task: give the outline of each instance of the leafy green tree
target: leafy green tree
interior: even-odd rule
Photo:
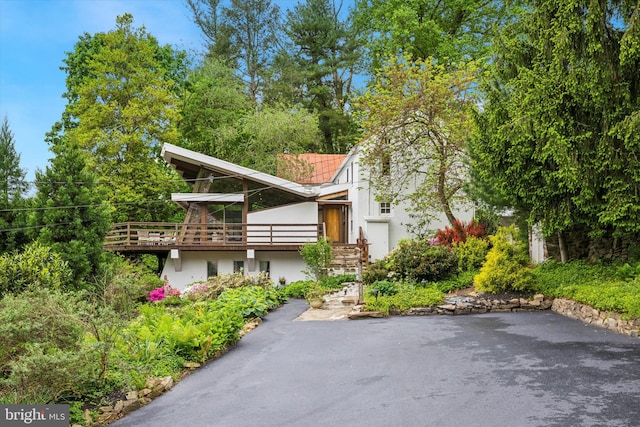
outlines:
[[[577,231],[590,237],[592,242],[603,237],[638,236],[640,229],[640,160],[637,155],[640,148],[640,49],[639,39],[640,15],[637,3],[620,0],[593,2],[579,0],[531,2],[529,11],[522,20],[504,28],[494,45],[495,53],[491,75],[484,86],[488,98],[478,119],[479,133],[472,146],[473,164],[478,176],[488,183],[512,205],[527,213],[529,223],[542,223],[546,236],[557,235],[563,259],[567,259],[565,235]]]
[[[28,240],[24,231],[24,217],[22,209],[25,205],[24,198],[29,186],[25,179],[26,171],[20,167],[20,156],[15,150],[14,136],[10,129],[8,118],[5,116],[0,129],[0,253],[21,247]]]
[[[126,14],[117,18],[115,30],[92,36],[85,34],[65,60],[67,76],[67,91],[64,96],[69,100],[61,121],[55,124],[47,139],[52,145],[75,144],[90,155],[87,160],[87,167],[96,172],[108,192],[110,202],[117,208],[113,214],[114,220],[160,221],[173,219],[177,211],[169,199],[170,192],[175,189],[176,174],[159,159],[160,144],[164,142],[175,143],[178,137],[177,126],[179,115],[177,104],[186,65],[184,54],[176,53],[169,46],[159,47],[157,40],[142,28],[133,28],[133,16]]]
[[[320,131],[323,137],[323,152],[328,153],[346,152],[352,145],[356,136],[348,109],[354,76],[358,70],[362,53],[359,41],[349,19],[340,20],[340,9],[330,0],[308,0],[303,3],[299,3],[286,14],[285,31],[289,38],[292,52],[288,61],[282,52],[278,59],[278,64],[282,65],[283,77],[290,77],[290,81],[297,78],[297,82],[293,80],[293,86],[298,88],[301,95],[300,100],[305,107],[318,113]],[[291,69],[297,69],[298,73],[292,74]]]
[[[277,158],[278,154],[286,153],[295,154],[312,151],[320,145],[320,135],[318,131],[318,120],[316,116],[305,111],[297,111],[284,107],[267,107],[249,115],[242,122],[241,132],[244,138],[241,151],[236,151],[236,163],[276,175]]]
[[[36,209],[32,212],[30,220],[33,227],[37,227],[35,236],[39,242],[57,252],[73,271],[73,284],[81,287],[89,281],[91,275],[97,272],[103,259],[103,244],[105,236],[111,225],[108,205],[104,189],[98,186],[94,176],[86,169],[85,156],[73,143],[60,144],[54,148],[55,156],[44,172],[36,172],[36,182],[37,192],[35,198]]]
[[[319,145],[318,123],[315,115],[284,106],[268,106],[258,109],[252,108],[251,103],[243,93],[242,82],[234,75],[233,70],[214,57],[206,60],[190,74],[181,106],[183,114],[179,127],[182,145],[196,151],[275,175],[277,155],[284,152],[297,153],[316,149]]]
[[[491,37],[495,30],[513,19],[520,11],[519,0],[495,2],[476,0],[441,1],[429,0],[357,0],[355,4],[354,18],[357,32],[364,35],[373,69],[379,68],[388,57],[407,56],[413,60],[424,59],[434,57],[441,61],[454,63],[464,60],[487,58],[489,52]]]
[[[459,65],[458,69],[452,69],[429,59],[412,62],[407,58],[388,62],[381,70],[367,92],[356,100],[356,106],[362,115],[361,124],[364,130],[363,139],[360,144],[362,152],[362,164],[370,173],[370,183],[380,200],[393,203],[408,201],[415,216],[425,222],[417,225],[420,229],[428,226],[428,220],[438,213],[444,213],[452,226],[455,222],[454,207],[462,198],[462,186],[467,178],[465,159],[465,144],[474,127],[472,114],[476,101],[474,92],[470,90],[477,68],[473,63]]]
[[[233,69],[226,65],[219,59],[214,57],[205,59],[202,63],[191,71],[187,79],[186,88],[180,101],[180,107],[182,111],[182,118],[179,125],[181,144],[187,148],[209,155],[227,160],[237,157],[232,154],[236,147],[239,136],[236,128],[237,123],[252,110],[251,104],[244,92],[244,84],[234,73]]]

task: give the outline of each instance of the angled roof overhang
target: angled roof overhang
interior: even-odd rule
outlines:
[[[246,180],[277,189],[303,198],[312,199],[319,195],[315,191],[297,183],[290,181],[213,157],[199,153],[180,147],[171,144],[165,143],[162,148],[162,157],[181,174],[182,177],[188,180],[192,180],[197,178],[199,172],[202,168],[214,172],[223,176],[227,176]]]

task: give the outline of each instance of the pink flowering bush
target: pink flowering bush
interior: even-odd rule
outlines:
[[[180,296],[180,290],[173,288],[167,284],[163,286],[157,288],[151,291],[147,299],[152,302],[157,301],[161,301],[167,297],[176,296]]]
[[[181,294],[181,298],[186,298],[190,300],[202,300],[210,298],[210,291],[208,286],[204,283],[197,283],[192,285],[185,288]]]

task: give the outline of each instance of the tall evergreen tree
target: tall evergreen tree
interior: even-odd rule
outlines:
[[[530,2],[530,11],[521,22],[505,28],[496,44],[491,78],[486,85],[488,99],[478,120],[481,132],[472,145],[475,171],[513,205],[527,212],[530,223],[541,222],[547,235],[557,235],[560,249],[565,248],[565,234],[577,232],[590,238],[583,256],[595,255],[593,243],[603,237],[612,237],[612,250],[618,237],[640,235],[640,75],[640,10],[636,2],[613,0],[598,2],[582,0]]]
[[[311,111],[315,111],[319,117],[319,126],[323,139],[323,151],[327,153],[346,152],[354,142],[356,136],[348,109],[354,75],[357,71],[362,54],[358,40],[349,19],[341,20],[340,11],[332,0],[309,0],[298,4],[293,9],[287,12],[285,31],[292,47],[291,62],[299,69],[297,86],[300,88],[302,104]],[[279,58],[284,64],[285,57]]]
[[[280,9],[269,0],[231,0],[229,7],[221,7],[219,12],[219,1],[213,0],[188,0],[187,4],[194,15],[194,21],[200,28],[209,41],[208,49],[211,54],[237,69],[245,82],[248,95],[256,106],[261,101],[266,71],[278,44],[278,32],[280,20]]]
[[[30,218],[30,225],[35,229],[34,236],[43,244],[49,246],[65,260],[73,271],[74,283],[78,286],[85,286],[93,273],[97,271],[103,258],[103,247],[104,238],[111,224],[108,204],[104,189],[97,184],[94,175],[87,170],[85,161],[86,155],[75,144],[68,142],[52,147],[55,156],[45,171],[36,173],[36,182],[37,192],[35,198],[35,208]]]
[[[24,207],[24,198],[29,186],[25,179],[26,171],[20,167],[20,155],[16,152],[13,132],[10,129],[8,118],[5,116],[0,129],[0,252],[10,251],[20,247],[28,240],[24,231],[24,211],[20,210]]]

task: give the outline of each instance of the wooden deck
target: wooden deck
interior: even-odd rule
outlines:
[[[252,248],[275,250],[298,250],[305,242],[315,242],[322,233],[322,224],[267,224],[219,223],[211,224],[189,223],[167,223],[127,222],[114,224],[113,228],[107,235],[105,241],[105,249],[113,251],[156,252],[165,252],[171,249],[192,250],[240,250]]]

